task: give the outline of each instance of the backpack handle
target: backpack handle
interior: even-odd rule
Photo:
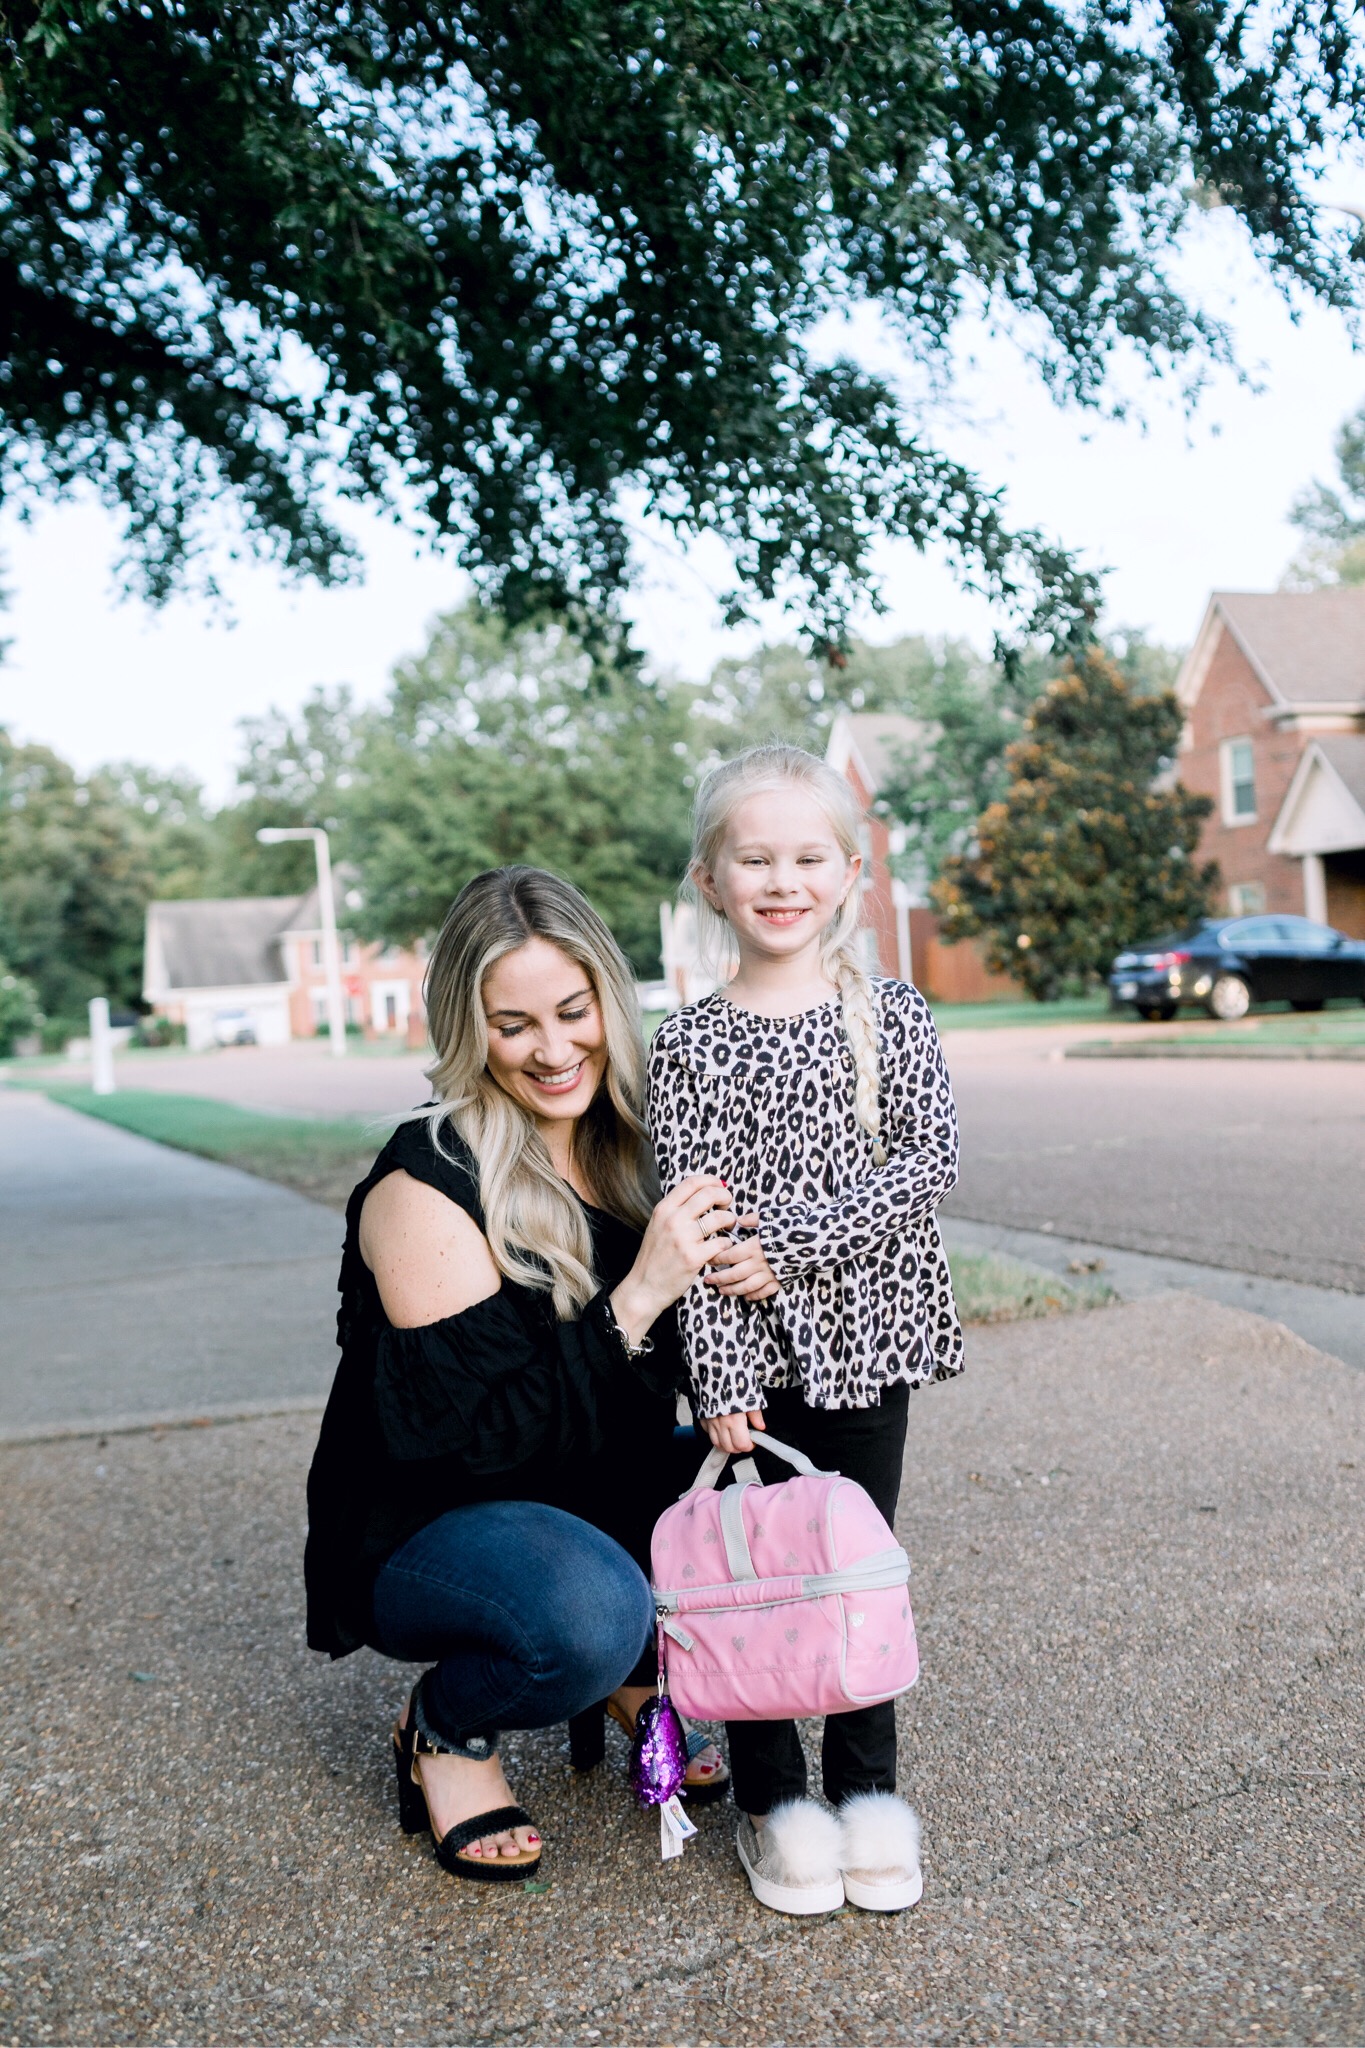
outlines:
[[[789,1464],[801,1476],[820,1476],[819,1470],[806,1454],[762,1433],[756,1441],[756,1447],[772,1453]],[[711,1489],[716,1486],[731,1456],[742,1456],[712,1447],[688,1493]],[[736,1478],[742,1477],[743,1483],[761,1483],[749,1456],[744,1455],[742,1465],[736,1467]],[[749,1467],[747,1472],[742,1469],[745,1464]]]

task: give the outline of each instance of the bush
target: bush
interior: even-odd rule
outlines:
[[[184,1024],[157,1017],[148,1017],[140,1020],[129,1042],[133,1047],[155,1049],[185,1045],[187,1041],[187,1032]]]
[[[12,1053],[15,1039],[32,1034],[42,1021],[36,990],[31,982],[11,972],[0,962],[0,1057],[7,1057]]]

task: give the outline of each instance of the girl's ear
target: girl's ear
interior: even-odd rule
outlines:
[[[698,889],[712,909],[723,918],[725,914],[712,874],[704,866],[697,864],[692,867],[689,873],[689,878]]]
[[[848,857],[845,886],[839,902],[841,908],[860,876],[864,863],[864,857],[860,851]]]

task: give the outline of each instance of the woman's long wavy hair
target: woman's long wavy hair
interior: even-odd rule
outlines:
[[[752,747],[710,771],[701,783],[694,808],[693,844],[686,887],[697,914],[699,947],[714,966],[734,957],[734,935],[728,922],[711,904],[699,885],[699,875],[714,871],[732,815],[739,804],[752,795],[795,788],[806,791],[821,807],[847,860],[862,852],[860,830],[865,818],[847,781],[820,759],[794,745],[775,741]],[[856,946],[866,879],[865,869],[856,877],[836,915],[822,933],[821,970],[840,992],[845,1031],[855,1068],[855,1107],[858,1120],[873,1140],[875,1163],[884,1164],[877,1027],[871,988]]]
[[[449,1121],[475,1156],[487,1238],[496,1265],[511,1280],[550,1292],[557,1318],[571,1319],[597,1292],[589,1230],[582,1206],[556,1171],[531,1113],[504,1090],[487,1069],[489,1036],[482,998],[483,981],[496,961],[538,937],[577,962],[592,983],[604,1022],[607,1061],[602,1083],[574,1133],[575,1160],[598,1205],[643,1230],[658,1199],[658,1184],[644,1118],[644,1051],[633,974],[610,932],[579,890],[551,873],[523,865],[480,873],[460,892],[446,918],[428,964],[425,992],[430,1034],[438,1055],[427,1073],[439,1103],[426,1112],[435,1146],[444,1152],[443,1129]]]

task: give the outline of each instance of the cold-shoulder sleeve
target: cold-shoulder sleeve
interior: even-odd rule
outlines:
[[[380,1332],[375,1369],[375,1400],[386,1447],[394,1458],[411,1461],[453,1456],[473,1475],[488,1477],[519,1467],[538,1455],[593,1454],[604,1442],[603,1419],[624,1365],[653,1393],[668,1394],[676,1382],[676,1360],[670,1347],[630,1361],[610,1321],[604,1290],[573,1321],[526,1317],[502,1292],[438,1323]]]
[[[907,984],[891,983],[881,1022],[883,1124],[888,1154],[885,1166],[871,1168],[855,1187],[828,1201],[763,1202],[760,1210],[759,1239],[774,1276],[782,1283],[813,1269],[839,1266],[869,1253],[882,1241],[932,1212],[956,1184],[958,1157],[958,1128],[951,1086],[935,1027],[923,997]]]

